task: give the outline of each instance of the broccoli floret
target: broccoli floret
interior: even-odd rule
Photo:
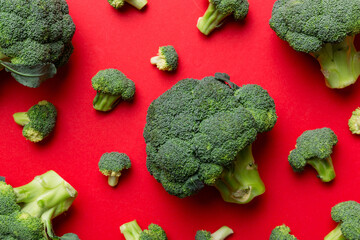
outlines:
[[[272,232],[270,236],[270,240],[296,240],[298,239],[294,236],[290,234],[290,230],[291,231],[289,227],[283,224],[284,225],[278,226],[272,230]]]
[[[166,46],[159,47],[158,56],[152,57],[150,61],[151,63],[152,64],[157,66],[157,68],[163,71],[174,71],[177,69],[178,63],[178,55],[174,47],[170,45]]]
[[[360,108],[358,108],[352,112],[352,116],[350,118],[348,122],[349,129],[352,133],[353,134],[360,134]]]
[[[295,172],[302,172],[307,164],[311,165],[317,172],[320,179],[324,182],[329,182],[335,178],[335,171],[333,165],[331,156],[333,147],[338,141],[337,137],[331,129],[327,128],[323,128],[319,129],[311,130],[306,131],[297,139],[295,149],[291,151],[288,157],[288,161]]]
[[[120,230],[121,232],[124,236],[126,240],[167,240],[167,237],[165,232],[160,226],[155,224],[151,224],[148,226],[148,230],[142,230],[135,219],[132,221],[124,224],[120,226]]]
[[[37,240],[58,239],[62,239],[62,237],[57,237],[53,230],[51,220],[69,209],[77,195],[77,191],[54,171],[49,171],[46,173],[35,177],[33,181],[25,185],[14,188],[4,182],[0,182],[0,239],[16,239]],[[71,234],[72,239],[79,239],[75,234]],[[71,236],[67,234],[63,236]]]
[[[147,115],[147,121],[144,131],[144,137],[146,142],[147,160],[147,169],[169,194],[182,198],[195,194],[206,185],[215,186],[220,192],[225,201],[237,203],[246,203],[265,192],[265,188],[257,170],[257,166],[252,155],[251,146],[259,133],[271,130],[277,120],[274,101],[264,89],[257,85],[246,85],[239,87],[229,81],[229,75],[218,73],[213,77],[207,77],[202,80],[188,79],[181,80],[157,99],[153,101],[149,107]]]
[[[124,169],[128,169],[131,167],[131,163],[129,157],[124,153],[113,152],[109,153],[104,153],[101,157],[98,164],[99,170],[103,175],[108,176],[108,184],[113,187],[115,187],[118,183],[120,175],[121,177],[121,173]]]
[[[147,4],[147,0],[108,0],[109,4],[116,9],[118,9],[124,6],[125,2],[133,6],[139,10],[140,10]]]
[[[331,88],[343,88],[355,83],[360,73],[360,53],[355,49],[354,42],[354,36],[360,32],[360,5],[358,0],[332,0],[328,1],[312,0],[301,0],[297,1],[289,0],[277,0],[274,5],[270,22],[271,27],[281,39],[286,41],[297,51],[308,53],[317,59],[320,64],[322,73],[325,77],[326,85]]]
[[[210,232],[205,230],[201,230],[197,231],[195,238],[195,240],[223,240],[229,236],[229,235],[233,234],[233,230],[230,228],[226,226],[224,226],[222,227],[213,233]]]
[[[356,240],[360,239],[360,203],[353,201],[345,201],[347,202],[342,202],[334,206],[331,211],[331,216],[334,221],[339,223],[338,226],[325,237],[324,240]]]
[[[238,21],[245,18],[248,12],[249,8],[249,4],[247,0],[209,0],[209,4],[207,9],[204,15],[198,19],[197,26],[202,33],[206,35],[210,34],[213,30],[222,25],[224,19],[233,14],[234,20]]]
[[[133,97],[135,93],[135,85],[133,81],[129,79],[120,71],[116,69],[106,69],[98,72],[92,79],[92,87],[98,92],[93,101],[93,106],[95,110],[102,111],[109,111],[113,109],[121,100],[130,101]]]
[[[13,115],[14,120],[18,125],[24,126],[22,133],[24,137],[32,142],[40,142],[50,134],[53,130],[55,126],[57,114],[57,110],[53,104],[44,100],[33,106],[26,112],[18,112]]]
[[[55,75],[58,67],[62,66],[68,61],[73,49],[71,41],[75,31],[75,26],[69,14],[68,6],[65,0],[49,0],[45,1],[39,0],[31,1],[0,1],[0,70],[4,68],[20,83],[29,87],[38,87],[42,81]]]

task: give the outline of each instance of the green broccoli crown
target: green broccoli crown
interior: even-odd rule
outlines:
[[[344,236],[346,240],[355,240],[360,239],[360,204],[354,201],[345,201],[347,202],[342,202],[336,205],[332,208],[331,213],[332,219],[340,224],[340,228],[343,236]]]
[[[227,16],[232,14],[236,20],[238,20],[242,19],[247,15],[249,8],[249,4],[247,0],[209,0],[210,3],[214,5],[217,11],[223,15]]]
[[[120,172],[125,169],[131,168],[131,164],[130,159],[125,153],[111,152],[112,153],[104,153],[101,157],[98,164],[100,172],[107,176],[111,175],[112,172]]]
[[[147,160],[147,168],[151,175],[160,182],[168,193],[182,198],[193,194],[202,188],[204,184],[213,185],[226,170],[232,169],[234,160],[237,154],[251,145],[259,132],[268,131],[274,126],[276,119],[275,106],[273,100],[264,89],[256,85],[246,85],[240,88],[234,84],[228,84],[229,76],[217,73],[214,77],[206,77],[200,81],[193,79],[185,79],[179,82],[151,103],[148,110],[147,121],[144,131],[144,137],[146,142]]]
[[[140,234],[139,240],[167,240],[167,236],[165,232],[159,225],[155,224],[151,224],[148,226],[148,230],[143,230]]]
[[[290,234],[290,230],[291,231],[289,227],[283,224],[284,225],[278,226],[272,230],[271,237],[270,235],[270,240],[296,240],[298,239],[294,236]]]
[[[212,240],[211,232],[204,230],[199,230],[196,232],[195,239],[196,240]]]
[[[0,215],[8,215],[16,211],[18,211],[20,210],[20,206],[16,203],[16,196],[14,191],[12,187],[4,182],[0,181]]]
[[[151,224],[148,226],[148,230],[142,230],[135,219],[132,221],[124,224],[120,226],[120,230],[121,232],[124,236],[126,240],[167,240],[167,237],[165,232],[160,226],[155,224]]]
[[[177,69],[178,63],[178,55],[174,47],[170,45],[166,46],[159,47],[159,49],[158,56],[151,58],[151,63],[157,66],[159,68],[157,69],[168,71],[173,71]]]
[[[350,118],[348,122],[349,130],[354,134],[360,134],[360,108],[358,108],[352,112],[352,116]]]
[[[233,234],[233,230],[230,228],[226,226],[223,226],[213,233],[210,232],[205,230],[199,230],[197,231],[195,236],[195,240],[222,240],[226,239],[229,235]]]
[[[357,0],[331,0],[327,1],[315,0],[301,0],[297,1],[289,0],[277,0],[273,7],[272,16],[270,20],[270,25],[280,38],[288,42],[295,50],[309,53],[319,51],[322,46],[326,43],[335,43],[343,41],[346,36],[354,35],[360,32],[360,2]]]

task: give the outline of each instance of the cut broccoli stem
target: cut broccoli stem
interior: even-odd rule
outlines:
[[[124,236],[126,240],[138,240],[142,231],[142,230],[138,224],[136,220],[133,220],[133,221],[126,223],[120,226],[120,230],[121,232]]]
[[[113,187],[117,186],[118,182],[119,182],[119,178],[121,174],[122,173],[111,173],[113,174],[109,175],[108,180],[108,184]]]
[[[125,0],[126,2],[135,7],[139,10],[140,10],[147,4],[147,0]]]
[[[346,239],[343,235],[340,227],[340,223],[336,228],[329,233],[324,239],[325,240],[346,240]]]
[[[237,154],[236,158],[231,168],[224,170],[220,179],[216,181],[215,186],[220,192],[224,201],[241,204],[247,203],[257,196],[263,194],[265,191],[265,187],[260,177],[252,154],[251,145],[249,145]]]
[[[321,70],[324,76],[326,81],[326,85],[331,88],[343,88],[350,85],[355,83],[358,78],[360,74],[360,52],[357,52],[354,45],[354,36],[348,36],[341,42],[336,44],[330,43],[326,43],[319,51],[311,54],[319,61],[321,66]]]
[[[207,35],[211,32],[216,28],[220,26],[223,21],[230,14],[225,15],[219,12],[216,8],[214,4],[210,3],[206,11],[203,16],[198,19],[197,27],[203,34]]]
[[[14,121],[19,125],[24,126],[30,122],[30,120],[27,114],[27,112],[19,112],[14,114],[13,115]]]
[[[94,99],[93,102],[93,108],[99,111],[109,111],[113,109],[119,102],[121,100],[121,96],[117,95],[112,95],[106,94],[99,92],[97,92],[97,94]]]
[[[154,56],[156,57],[152,57],[150,60],[151,64],[156,65],[160,62],[163,64],[165,64],[165,60],[164,56]]]
[[[329,157],[324,159],[313,158],[307,161],[317,172],[318,173],[318,177],[324,182],[329,182],[334,179],[336,175],[335,172],[332,161],[332,159],[329,155]]]
[[[224,226],[222,227],[215,232],[211,234],[212,238],[210,239],[215,240],[222,240],[226,238],[230,235],[233,234],[233,230],[230,228],[226,226]]]

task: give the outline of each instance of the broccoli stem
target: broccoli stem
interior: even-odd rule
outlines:
[[[8,57],[2,53],[0,52],[0,71],[4,69],[5,68],[1,63],[3,61],[9,60],[8,59]]]
[[[124,236],[126,240],[138,240],[142,231],[142,230],[138,224],[136,220],[133,220],[133,221],[126,223],[120,226],[120,230],[121,232]]]
[[[24,126],[30,122],[30,120],[27,114],[27,112],[19,112],[14,114],[13,115],[14,121],[19,125]]]
[[[232,167],[224,170],[222,174],[221,178],[216,181],[215,186],[220,192],[224,201],[241,204],[244,204],[249,202],[255,197],[264,193],[265,191],[265,187],[260,177],[252,154],[251,144],[238,153]]]
[[[230,228],[226,226],[224,226],[222,227],[215,232],[211,234],[211,240],[223,240],[229,236],[229,235],[233,234],[233,230]]]
[[[105,94],[104,93],[98,92],[93,101],[93,108],[99,111],[109,111],[113,109],[120,101],[122,96]]]
[[[326,85],[331,88],[343,88],[355,83],[360,74],[360,52],[357,52],[354,45],[354,36],[348,36],[341,42],[336,44],[330,43],[326,43],[319,51],[311,54],[319,61],[321,66],[321,70],[324,76],[326,81]]]
[[[164,57],[162,56],[155,56],[154,58],[153,56],[150,60],[151,64],[156,65],[160,62],[163,62],[164,61]]]
[[[329,156],[328,158],[322,159],[314,158],[307,161],[317,172],[318,173],[318,177],[324,182],[329,182],[334,179],[336,175],[335,172],[332,161],[331,157]]]
[[[108,184],[112,187],[118,186],[117,185],[119,181],[119,177],[121,176],[117,175],[109,175],[108,178]]]
[[[147,4],[147,0],[125,0],[126,2],[135,7],[139,10],[140,10]]]
[[[219,12],[214,4],[210,3],[206,11],[203,16],[198,19],[197,27],[203,34],[207,35],[211,32],[216,28],[220,26],[223,21],[229,14],[225,15]]]
[[[340,227],[340,223],[336,228],[329,233],[324,239],[325,240],[346,240],[346,239],[343,235]]]

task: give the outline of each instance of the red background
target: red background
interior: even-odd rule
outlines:
[[[53,221],[58,235],[73,231],[82,239],[124,239],[118,230],[121,224],[136,219],[142,228],[153,222],[163,226],[171,240],[193,239],[197,229],[215,230],[224,224],[230,226],[236,233],[229,239],[266,240],[275,226],[286,223],[298,238],[304,240],[321,239],[337,225],[330,218],[331,207],[339,202],[347,200],[359,200],[360,139],[349,132],[347,123],[352,111],[360,105],[360,87],[358,83],[343,90],[332,90],[326,87],[317,62],[311,56],[296,52],[274,34],[268,23],[274,1],[262,1],[250,0],[250,11],[245,21],[238,23],[230,21],[207,38],[196,29],[196,21],[205,11],[209,2],[205,0],[188,0],[176,1],[150,0],[147,8],[140,12],[129,6],[120,11],[115,10],[104,0],[68,1],[70,12],[77,27],[73,42],[75,50],[69,63],[60,69],[56,77],[44,83],[40,88],[32,89],[20,85],[4,71],[0,72],[0,110],[1,114],[0,175],[7,177],[7,182],[15,186],[22,185],[52,168],[77,189],[79,194],[69,212]],[[216,72],[226,72],[236,84],[256,83],[265,88],[275,100],[278,117],[278,121],[273,130],[259,136],[254,145],[253,151],[262,178],[267,188],[266,193],[247,205],[224,203],[216,189],[208,187],[195,196],[184,199],[179,199],[166,193],[160,184],[147,172],[145,164],[146,159],[145,144],[142,134],[148,106],[156,98],[182,78],[192,77],[200,79]],[[326,184],[317,179],[315,171],[309,168],[302,174],[294,174],[286,159],[297,138],[303,131],[326,126],[332,128],[340,140],[334,149],[333,160],[337,176],[332,183]],[[91,106],[95,93],[91,86],[91,79],[100,69],[118,68],[136,83],[136,96],[132,103],[122,102],[114,111],[107,113],[96,112]],[[15,124],[12,117],[13,112],[24,111],[39,101],[47,99],[58,108],[58,122],[53,136],[43,143],[35,144],[25,140],[21,134],[21,127]],[[132,169],[126,172],[116,188],[108,187],[106,178],[98,172],[97,162],[102,154],[111,151],[127,152],[132,161]],[[166,73],[159,71],[149,63],[149,59],[156,54],[159,46],[172,44],[179,53],[179,67],[176,73]]]

